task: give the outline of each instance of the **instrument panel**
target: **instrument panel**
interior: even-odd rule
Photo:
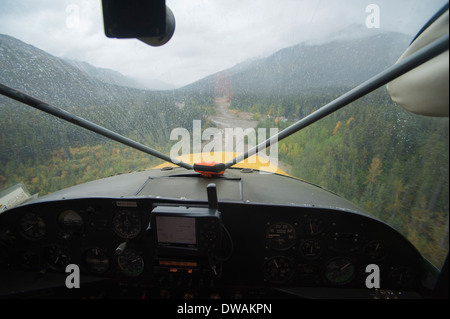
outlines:
[[[283,289],[312,287],[339,289],[340,293],[348,289],[359,289],[364,297],[368,297],[371,290],[366,287],[367,266],[375,264],[379,268],[381,287],[387,291],[419,292],[421,277],[421,256],[409,242],[389,226],[369,216],[353,212],[321,208],[232,202],[220,203],[221,225],[195,235],[198,241],[211,241],[218,246],[216,251],[196,250],[194,245],[159,247],[152,219],[152,212],[158,207],[166,211],[184,209],[205,209],[205,203],[135,198],[128,199],[100,198],[87,198],[35,203],[13,209],[0,215],[0,264],[2,273],[12,270],[27,273],[65,274],[66,267],[71,264],[79,265],[82,280],[86,277],[151,291],[151,296],[157,298],[183,298],[187,296],[202,298],[217,296],[230,299],[244,293],[244,297],[265,297],[268,292]],[[188,224],[179,224],[177,232]],[[6,284],[1,293],[8,294]]]

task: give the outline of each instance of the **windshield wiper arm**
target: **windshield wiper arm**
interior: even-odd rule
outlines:
[[[175,162],[169,156],[130,139],[96,124],[61,109],[48,104],[28,95],[0,83],[0,94],[4,95],[10,98],[28,105],[76,125],[126,145],[174,164],[189,169],[193,169],[193,166],[180,161]]]
[[[363,83],[314,112],[300,120],[273,136],[230,161],[225,164],[225,169],[229,168],[255,154],[310,125],[362,97],[377,89],[418,66],[428,61],[449,49],[449,35],[447,34],[401,61]]]

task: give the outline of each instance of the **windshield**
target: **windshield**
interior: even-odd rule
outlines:
[[[104,33],[101,1],[16,1],[0,0],[0,82],[171,156],[220,150],[230,154],[218,161],[228,161],[251,146],[301,119],[357,85],[394,64],[420,29],[446,1],[223,1],[166,1],[177,21],[173,38],[163,47],[151,47],[138,40],[107,38]],[[392,102],[387,92],[383,87],[260,153],[285,173],[328,189],[348,199],[401,232],[438,268],[442,265],[448,250],[449,193],[448,164],[448,118],[436,118],[413,115]],[[0,191],[21,183],[33,194],[44,195],[70,186],[113,175],[151,168],[163,164],[161,160],[88,131],[0,95]],[[233,140],[233,135],[242,134],[242,143]],[[218,135],[218,143],[207,143]]]

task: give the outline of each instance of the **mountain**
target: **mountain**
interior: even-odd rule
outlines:
[[[40,49],[7,35],[0,34],[0,82],[50,103],[56,103],[71,106],[83,106],[95,104],[104,104],[108,105],[123,98],[124,94],[130,97],[137,92],[137,89],[148,90],[144,85],[117,72],[112,70],[95,67],[85,62],[64,59],[56,57]]]
[[[141,88],[137,81],[134,80],[125,76],[119,72],[109,69],[96,67],[86,62],[77,60],[69,59],[65,59],[65,61],[85,73],[89,76],[98,80],[105,83],[127,87]]]
[[[335,31],[330,34],[315,38],[316,39],[306,41],[305,43],[311,45],[318,45],[325,44],[331,42],[342,41],[355,40],[359,40],[365,38],[367,38],[384,33],[381,29],[369,29],[364,25],[354,23],[346,27]]]
[[[303,92],[313,89],[344,87],[353,87],[375,75],[395,63],[410,41],[409,36],[394,32],[386,33],[377,33],[371,36],[360,36],[348,37],[345,32],[336,33],[336,40],[325,43],[321,41],[301,43],[278,51],[268,57],[254,60],[217,73],[206,78],[184,87],[183,89],[189,91],[213,92],[217,87],[217,83],[228,77],[234,93],[273,94],[290,94],[298,92]]]
[[[149,80],[144,82],[133,79],[124,75],[117,71],[109,69],[96,67],[86,62],[70,59],[64,59],[69,63],[84,72],[91,77],[92,77],[105,83],[127,87],[150,90],[172,90],[176,88],[174,85],[161,81],[157,80]]]
[[[32,96],[56,107],[61,108],[81,117],[145,144],[166,146],[172,128],[192,125],[192,118],[201,118],[201,111],[191,109],[190,104],[181,110],[176,106],[179,98],[170,91],[150,91],[106,83],[101,77],[110,74],[117,79],[122,78],[110,71],[95,68],[83,63],[75,65],[12,37],[0,34],[0,83]],[[76,145],[91,145],[100,143],[98,136],[73,125],[26,106],[0,94],[0,150],[0,163],[5,163],[9,160],[25,160],[29,155],[32,148],[34,159],[47,157],[51,150]]]
[[[0,34],[0,65],[2,66],[0,70],[0,82],[6,85],[38,98],[51,104],[56,103],[60,106],[88,106],[94,104],[107,105],[112,103],[114,98],[118,98],[124,95],[124,91],[128,91],[131,89],[108,84],[99,80],[62,59],[51,55],[46,52],[12,37]]]

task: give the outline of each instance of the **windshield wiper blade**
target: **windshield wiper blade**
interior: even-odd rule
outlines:
[[[0,94],[45,112],[59,118],[76,125],[84,128],[128,146],[136,149],[156,157],[184,168],[192,170],[194,167],[181,161],[175,161],[169,156],[137,142],[105,128],[66,111],[46,103],[12,88],[11,88],[0,83]]]
[[[362,97],[368,94],[422,64],[428,61],[449,49],[449,35],[447,34],[401,61],[363,83],[314,112],[261,143],[233,159],[225,164],[225,169],[229,168],[255,154],[310,125]]]

